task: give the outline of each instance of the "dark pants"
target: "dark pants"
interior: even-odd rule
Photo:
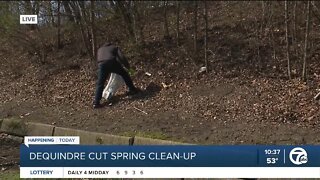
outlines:
[[[136,89],[128,73],[117,60],[113,59],[115,60],[110,60],[100,63],[98,69],[98,78],[96,86],[96,90],[94,104],[99,104],[102,97],[102,94],[104,89],[104,85],[107,78],[110,73],[115,73],[119,75],[124,79],[125,83],[129,89],[129,91],[134,90]]]

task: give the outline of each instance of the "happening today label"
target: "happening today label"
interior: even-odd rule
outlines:
[[[57,145],[62,144],[60,145],[72,144],[76,144],[74,145],[80,144],[80,138],[77,136],[25,136],[24,141],[24,143],[28,148],[30,144],[35,145]]]

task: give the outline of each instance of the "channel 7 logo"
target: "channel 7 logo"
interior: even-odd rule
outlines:
[[[297,148],[292,149],[290,152],[289,156],[290,160],[293,164],[298,165],[304,164],[308,162],[307,154],[306,150],[300,147],[295,147]]]

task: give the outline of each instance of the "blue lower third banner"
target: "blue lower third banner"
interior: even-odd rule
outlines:
[[[162,146],[105,146],[99,145],[95,146],[91,145],[31,145],[28,147],[21,144],[20,155],[20,174],[21,178],[220,178],[224,177],[229,178],[282,178],[320,178],[320,146],[198,146],[194,145]]]

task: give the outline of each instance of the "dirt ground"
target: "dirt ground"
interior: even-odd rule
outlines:
[[[245,73],[212,71],[208,74],[199,74],[197,68],[187,67],[185,71],[160,70],[156,67],[144,67],[137,71],[133,78],[137,86],[143,90],[141,94],[131,97],[123,96],[126,90],[124,86],[114,98],[112,106],[106,105],[103,109],[92,110],[92,101],[94,96],[95,80],[85,75],[82,69],[69,69],[44,76],[43,68],[23,63],[13,69],[9,61],[3,61],[0,82],[1,86],[0,105],[0,118],[19,117],[26,120],[56,125],[62,127],[69,127],[112,134],[131,136],[136,135],[191,143],[208,144],[316,144],[320,142],[319,131],[319,102],[312,100],[317,90],[317,83],[319,79],[315,78],[306,85],[298,80],[289,81],[281,78],[255,76]],[[144,72],[149,72],[152,76],[147,76]],[[170,68],[178,68],[178,64]]]
[[[0,133],[0,179],[7,179],[5,178],[4,178],[8,171],[12,172],[11,171],[15,172],[19,170],[19,162],[20,156],[19,149],[20,143],[12,139],[8,138],[8,135],[6,134]]]
[[[151,79],[152,77],[141,75],[140,79],[134,78],[143,92],[133,97],[124,96],[125,89],[120,89],[111,106],[107,104],[101,109],[93,110],[91,106],[94,89],[94,81],[89,81],[76,80],[80,83],[68,87],[71,82],[54,82],[49,79],[40,85],[34,85],[23,88],[27,80],[23,78],[18,79],[18,82],[5,84],[2,90],[7,96],[2,96],[2,102],[0,106],[0,118],[13,117],[19,117],[28,121],[33,121],[61,126],[113,134],[131,136],[136,135],[164,139],[169,139],[183,142],[205,144],[316,144],[320,142],[319,131],[319,118],[318,103],[312,99],[315,87],[304,85],[299,82],[290,82],[279,79],[258,79],[254,77],[250,79],[245,79],[208,75],[200,75],[175,82],[165,82],[169,87],[164,88],[161,84],[162,79]],[[78,97],[72,97],[72,91],[81,91],[85,93]],[[90,92],[82,89],[87,83],[91,85]],[[61,92],[61,86],[65,97],[55,95],[55,91]],[[76,76],[77,71],[71,71],[72,76]],[[42,94],[32,94],[37,92],[43,90]],[[29,91],[30,87],[34,92]]]

